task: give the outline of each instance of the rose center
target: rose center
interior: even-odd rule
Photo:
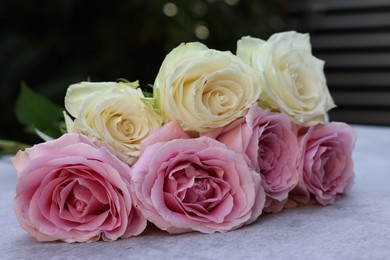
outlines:
[[[228,89],[221,86],[216,85],[212,85],[213,87],[214,88],[209,87],[205,89],[202,99],[204,104],[213,114],[217,115],[221,115],[230,109],[234,107],[237,102],[237,97],[235,97],[232,91]]]
[[[271,143],[268,137],[268,134],[265,134],[260,138],[259,143],[258,158],[260,169],[261,167],[261,172],[265,173],[271,170],[272,170],[272,165],[273,161],[274,151],[272,151],[272,141]]]
[[[118,128],[120,132],[127,136],[131,136],[134,132],[134,127],[130,120],[124,119],[122,119],[118,124]]]
[[[77,199],[76,198],[73,204],[75,205],[73,205],[75,209],[79,212],[83,212],[85,209],[87,205],[84,201]]]
[[[194,182],[193,188],[198,192],[202,194],[203,194],[207,193],[210,189],[210,183],[205,179],[196,179],[195,184]]]
[[[224,103],[228,102],[228,97],[220,92],[219,91],[215,93],[215,99],[216,99],[218,103],[222,104],[226,104]]]
[[[297,90],[300,95],[304,94],[303,92],[304,88],[303,90],[303,85],[300,80],[299,74],[297,72],[293,72],[291,75],[292,79]]]
[[[281,154],[283,153],[283,149],[280,144],[276,135],[272,133],[263,133],[263,136],[259,139],[258,162],[258,168],[264,180],[264,183],[269,184],[274,184],[278,182],[280,178],[280,174],[279,166],[283,166],[285,162],[282,158]]]

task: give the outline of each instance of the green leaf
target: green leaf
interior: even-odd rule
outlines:
[[[131,82],[128,80],[123,78],[119,78],[121,79],[118,79],[118,87],[129,87],[135,89],[137,89],[139,86],[139,82],[138,80],[133,82]]]
[[[63,109],[50,101],[34,92],[23,82],[21,85],[21,91],[16,103],[16,116],[20,123],[25,125],[29,128],[33,127],[38,129],[47,135],[57,137],[61,135],[61,132],[59,128],[59,125],[62,118],[62,113]]]
[[[149,83],[145,89],[142,89],[142,91],[143,95],[147,98],[154,98],[153,89],[153,85],[150,84]],[[152,92],[149,91],[152,90]]]
[[[53,137],[47,135],[41,131],[39,129],[35,128],[35,131],[40,138],[45,141],[50,141],[54,139]]]
[[[152,98],[141,98],[141,99],[144,103],[145,104],[155,109],[156,107],[156,99]]]
[[[146,99],[147,98],[153,98],[154,100],[154,98],[153,95],[154,97],[153,93],[148,92],[146,91],[142,91],[142,92]]]

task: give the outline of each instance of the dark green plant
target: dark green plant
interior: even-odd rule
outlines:
[[[274,31],[278,24],[278,1],[274,0],[204,0],[182,1],[120,0],[116,1],[60,0],[52,1],[2,0],[0,4],[0,16],[2,20],[0,24],[0,105],[2,120],[0,132],[0,139],[15,140],[27,143],[36,143],[39,139],[25,131],[23,124],[30,124],[26,118],[18,121],[14,111],[17,97],[20,91],[20,82],[24,81],[36,92],[62,107],[64,95],[69,85],[89,78],[92,81],[113,81],[119,78],[125,78],[131,81],[139,80],[142,88],[146,89],[148,84],[152,84],[165,55],[182,42],[200,41],[212,48],[235,52],[237,40],[245,35],[266,38]],[[178,8],[176,14],[169,13],[169,6]]]

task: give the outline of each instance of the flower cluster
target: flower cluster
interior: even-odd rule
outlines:
[[[138,83],[118,82],[83,82],[69,86],[65,99],[67,133],[56,139],[39,144],[17,153],[13,160],[18,177],[14,209],[21,226],[32,236],[41,241],[89,242],[99,240],[114,240],[141,234],[149,221],[159,228],[175,234],[193,231],[206,233],[225,232],[252,223],[263,213],[277,213],[288,207],[316,202],[324,206],[333,203],[351,187],[354,179],[352,153],[356,137],[352,127],[340,122],[328,122],[327,111],[334,106],[323,72],[323,61],[313,57],[308,35],[294,32],[273,34],[268,41],[247,37],[238,41],[236,54],[209,49],[201,43],[181,44],[165,57],[153,86],[153,96],[145,95],[138,87]]]

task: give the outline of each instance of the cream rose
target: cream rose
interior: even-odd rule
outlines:
[[[327,111],[335,106],[327,86],[325,76],[323,70],[324,66],[324,62],[312,56],[309,35],[290,31],[291,32],[278,33],[271,36],[268,41],[249,37],[243,37],[237,44],[237,56],[254,68],[258,76],[266,82],[260,101],[260,105],[265,108],[270,108],[287,114],[291,120],[300,125],[313,125],[317,123],[327,121]]]
[[[98,83],[86,82],[72,85],[68,88],[65,99],[65,106],[70,115],[74,117],[74,121],[66,116],[66,124],[68,132],[81,133],[87,136],[100,146],[105,146],[123,161],[131,165],[138,159],[140,147],[140,142],[146,137],[161,127],[162,121],[162,117],[153,110],[153,108],[143,101],[145,97],[140,89],[135,89],[130,85],[133,83],[100,82]]]
[[[165,116],[165,121],[177,119],[184,130],[188,131],[205,132],[215,128],[224,126],[244,115],[248,108],[258,100],[261,92],[260,84],[257,84],[256,77],[251,67],[246,64],[230,52],[225,52],[209,49],[204,45],[200,43],[189,43],[182,44],[168,54],[163,62],[154,84],[154,93],[160,108]]]

